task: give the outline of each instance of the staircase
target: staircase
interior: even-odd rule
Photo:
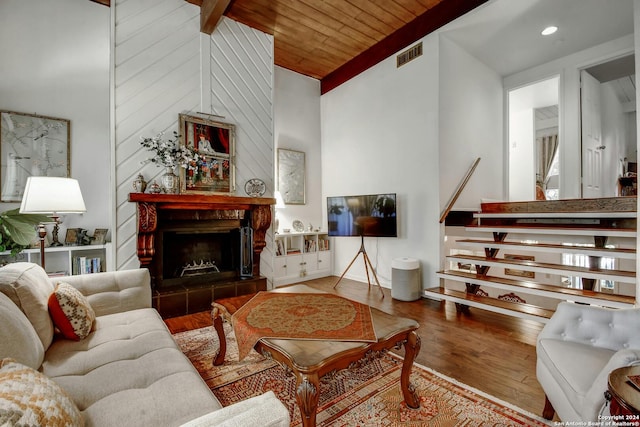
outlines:
[[[474,307],[531,320],[545,322],[551,317],[559,301],[570,301],[616,308],[632,307],[636,300],[636,238],[637,204],[635,196],[614,198],[526,202],[482,203],[480,212],[473,213],[473,219],[463,226],[445,224],[445,247],[446,253],[445,268],[437,273],[441,286],[425,290],[425,296],[453,301],[459,310],[464,312]]]

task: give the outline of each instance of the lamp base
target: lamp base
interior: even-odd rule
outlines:
[[[38,233],[40,244],[40,263],[42,268],[44,269],[45,267],[45,247],[46,229],[44,225],[45,224],[40,223],[38,227]]]

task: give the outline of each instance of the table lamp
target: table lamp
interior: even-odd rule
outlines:
[[[74,213],[85,213],[86,209],[78,181],[71,178],[34,176],[27,179],[25,188],[19,212],[31,214],[43,214],[51,216],[54,222],[52,246],[62,246],[58,239],[59,227],[59,214]],[[44,269],[44,242],[46,234],[44,223],[41,223],[38,228],[38,234],[40,238],[41,265]]]

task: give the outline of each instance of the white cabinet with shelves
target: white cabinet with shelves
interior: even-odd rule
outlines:
[[[331,272],[331,263],[332,259],[328,235],[324,232],[305,232],[301,233],[290,233],[276,234],[274,240],[273,282],[275,287],[306,280],[329,276]]]
[[[82,274],[101,271],[108,271],[112,270],[110,243],[100,245],[74,246],[67,246],[49,247],[45,248],[45,264],[46,270],[49,275],[56,276]],[[0,265],[16,262],[32,262],[40,265],[40,248],[30,248],[22,251],[14,256],[9,252],[0,252]]]

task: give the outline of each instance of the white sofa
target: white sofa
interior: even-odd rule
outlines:
[[[560,419],[565,422],[597,422],[599,413],[604,407],[609,373],[617,368],[640,363],[640,308],[620,309],[613,309],[566,302],[562,302],[557,307],[556,311],[537,338],[537,378],[546,395],[545,409],[543,414],[545,418],[552,419],[555,411]]]
[[[74,402],[86,426],[177,426],[187,423],[194,426],[213,425],[238,426],[258,423],[264,426],[289,426],[289,412],[272,392],[223,408],[193,366],[177,346],[160,316],[151,306],[150,274],[144,269],[76,276],[50,279],[40,266],[29,263],[14,263],[0,268],[0,360],[8,358],[38,371],[59,386]],[[47,301],[57,281],[69,283],[85,295],[96,315],[92,332],[80,342],[66,339],[54,333],[54,326],[48,312]],[[0,424],[2,415],[7,413],[7,402],[11,400],[11,393],[3,395],[0,389]]]

